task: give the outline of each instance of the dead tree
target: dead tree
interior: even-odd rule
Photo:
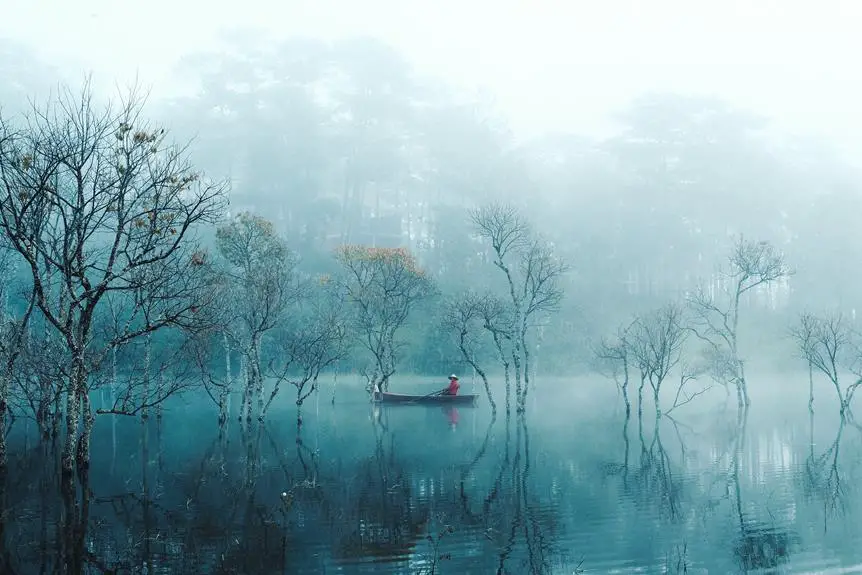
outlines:
[[[790,336],[796,341],[801,357],[808,363],[809,387],[809,411],[813,412],[814,408],[814,392],[813,375],[814,365],[811,358],[815,347],[816,332],[818,331],[820,322],[816,316],[810,313],[804,313],[800,315],[798,323],[790,328]]]
[[[398,335],[415,306],[434,292],[434,285],[426,273],[418,267],[414,257],[402,248],[380,248],[350,245],[340,247],[335,254],[342,267],[341,287],[351,307],[352,333],[358,345],[370,354],[370,366],[363,367],[367,389],[370,393],[377,387],[385,392],[389,387],[389,378],[395,373],[401,348],[406,344]]]
[[[145,419],[149,410],[153,408],[157,409],[169,398],[186,390],[199,388],[199,375],[194,363],[194,338],[178,332],[174,338],[169,339],[159,347],[158,352],[149,354],[158,358],[145,363],[144,368],[124,374],[121,381],[108,405],[96,409],[96,414],[102,415],[141,416]],[[129,364],[139,363],[140,357],[147,354],[146,348],[151,345],[146,338],[141,338],[122,348],[121,361],[127,359]],[[93,374],[91,386],[95,388],[112,380],[112,374],[105,369]]]
[[[654,404],[657,418],[661,416],[660,395],[661,387],[672,370],[680,363],[682,349],[688,333],[681,308],[674,304],[669,304],[637,319],[628,331],[627,340],[634,351],[642,374],[642,380],[648,381],[653,391]]]
[[[471,219],[480,236],[490,243],[493,263],[505,278],[506,304],[510,325],[505,327],[515,381],[516,408],[519,412],[525,410],[526,398],[530,388],[530,355],[527,340],[537,316],[556,311],[563,296],[563,292],[560,282],[568,267],[554,255],[551,245],[536,236],[514,207],[501,204],[491,204],[474,210],[471,214]]]
[[[841,314],[828,314],[820,317],[810,313],[803,313],[795,326],[791,330],[791,335],[796,341],[802,356],[808,363],[810,367],[822,373],[832,383],[839,401],[841,418],[843,418],[849,409],[855,389],[862,383],[862,377],[857,377],[856,381],[843,389],[841,383],[841,372],[845,370],[856,371],[856,348],[853,341],[853,333]],[[813,409],[813,377],[810,381],[809,398],[809,409]]]
[[[78,96],[66,88],[43,109],[34,108],[19,127],[0,118],[0,226],[31,272],[37,307],[61,338],[69,358],[66,392],[66,439],[62,459],[63,472],[72,472],[76,458],[81,465],[89,464],[89,442],[94,418],[89,399],[91,373],[101,354],[94,347],[93,324],[108,295],[139,291],[139,276],[155,282],[159,280],[145,269],[174,275],[196,269],[196,225],[214,222],[222,213],[225,185],[205,183],[187,161],[185,148],[169,145],[164,129],[150,125],[141,116],[143,100],[133,91],[119,106],[108,105],[101,109],[95,104],[89,85]],[[167,314],[154,317],[150,323],[134,322],[116,340],[127,341],[181,321],[194,305],[176,307],[178,315]],[[170,288],[159,297],[171,298]],[[84,426],[78,432],[82,414]]]
[[[102,345],[93,359],[93,366],[99,368],[90,389],[96,389],[98,385],[108,385],[111,391],[109,404],[96,410],[96,414],[106,414],[148,417],[151,408],[155,408],[158,414],[164,401],[173,395],[194,386],[198,380],[192,376],[193,343],[198,333],[212,330],[214,323],[215,309],[220,302],[216,287],[218,276],[201,251],[195,250],[185,258],[173,258],[142,268],[131,274],[125,290],[108,293],[97,321]],[[136,369],[120,373],[115,369],[118,356],[122,365],[136,365]],[[157,332],[159,337],[155,344],[153,335]],[[110,350],[110,365],[106,360]]]
[[[243,356],[246,372],[239,419],[251,420],[253,397],[258,398],[258,417],[264,410],[263,386],[263,369],[261,350],[265,339],[286,317],[290,309],[302,296],[296,272],[297,259],[287,246],[286,241],[277,234],[272,223],[261,217],[245,212],[217,230],[217,245],[225,267],[224,272],[228,285],[223,309],[226,315],[223,321],[224,328]]]
[[[468,292],[449,301],[443,319],[443,327],[453,334],[459,350],[464,360],[472,367],[482,380],[492,411],[492,417],[495,417],[497,408],[490,387],[486,371],[481,366],[479,357],[482,346],[482,340],[490,331],[485,329],[486,319],[490,320],[494,304],[492,296]],[[491,325],[492,320],[486,323]]]
[[[593,352],[598,362],[598,371],[613,379],[621,393],[625,404],[627,419],[631,413],[631,404],[628,393],[628,388],[630,380],[630,370],[632,366],[631,349],[628,339],[628,332],[633,323],[618,329],[616,335],[612,338],[602,338],[594,348]]]
[[[42,438],[46,439],[59,434],[60,420],[62,413],[62,394],[65,387],[66,367],[69,363],[64,344],[50,332],[44,333],[48,330],[27,329],[21,343],[21,351],[16,363],[10,388],[10,411],[15,410],[32,417]],[[32,327],[33,321],[32,316],[39,314],[35,308],[30,321]]]
[[[690,403],[700,396],[712,389],[712,385],[701,386],[698,390],[691,392],[685,391],[689,383],[697,381],[708,369],[702,365],[692,365],[685,362],[681,362],[679,372],[679,382],[672,406],[663,413],[667,415],[676,409]]]
[[[275,381],[271,392],[259,415],[259,420],[264,421],[269,408],[279,392],[282,383],[289,383],[296,391],[295,403],[297,407],[297,424],[301,425],[302,420],[300,411],[304,401],[318,389],[318,378],[326,370],[345,357],[348,351],[348,331],[346,325],[344,296],[324,278],[320,285],[313,288],[308,299],[302,303],[306,309],[298,312],[293,321],[279,330],[272,346],[267,372]]]
[[[233,377],[230,365],[230,353],[229,340],[223,326],[206,332],[200,332],[190,343],[191,358],[198,369],[204,390],[218,408],[218,423],[221,427],[226,423],[229,416],[229,399],[233,386]],[[222,375],[214,368],[219,350],[225,354],[225,368]]]
[[[25,339],[35,302],[35,293],[31,292],[24,311],[20,316],[15,316],[4,311],[0,326],[0,474],[6,469],[7,459],[6,432],[11,402],[10,387],[13,383],[16,370],[19,366],[19,359],[24,351]],[[7,284],[3,289],[9,289]]]
[[[695,316],[695,324],[692,329],[696,335],[714,349],[718,354],[728,356],[732,362],[732,383],[736,386],[739,408],[748,407],[750,402],[738,337],[739,329],[740,307],[744,295],[759,287],[790,276],[793,272],[786,263],[784,256],[770,242],[746,240],[743,236],[738,236],[728,260],[728,265],[719,270],[721,287],[712,292],[701,285],[688,299]]]

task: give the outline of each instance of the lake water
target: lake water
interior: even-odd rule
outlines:
[[[2,573],[459,573],[737,573],[741,572],[862,573],[862,501],[859,496],[862,431],[852,422],[841,425],[828,386],[821,384],[813,421],[807,412],[807,380],[751,380],[754,404],[746,419],[738,419],[734,399],[725,404],[723,390],[657,421],[649,403],[640,421],[635,408],[628,422],[612,384],[600,378],[541,380],[524,417],[499,413],[493,422],[485,400],[474,409],[408,406],[374,409],[357,389],[344,384],[333,407],[328,390],[307,402],[299,436],[287,396],[265,425],[242,431],[235,419],[220,436],[213,406],[186,398],[167,405],[162,421],[98,417],[86,494],[63,495],[56,485],[56,461],[16,423],[10,436],[16,450],[2,496]],[[394,385],[400,390],[432,390],[433,381],[416,379]],[[54,570],[65,561],[72,570]]]

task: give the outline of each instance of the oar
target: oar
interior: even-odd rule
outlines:
[[[418,399],[414,400],[416,402],[420,401],[426,398],[439,395],[445,392],[446,388],[439,390],[431,393]]]

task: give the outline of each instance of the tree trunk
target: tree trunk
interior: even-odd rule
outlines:
[[[247,349],[241,356],[241,373],[243,378],[242,385],[243,390],[240,409],[238,418],[241,422],[244,419],[250,419],[251,405],[251,395],[250,390],[253,385],[250,363],[248,356],[249,351]]]
[[[225,382],[219,397],[219,425],[224,424],[227,420],[229,416],[230,407],[229,403],[233,380],[232,376],[231,353],[228,336],[225,332],[223,335],[223,345],[225,353]]]
[[[66,401],[66,437],[61,462],[63,474],[72,475],[76,458],[76,450],[78,446],[78,432],[81,403],[81,393],[86,391],[87,375],[82,351],[76,350],[73,354],[72,367],[68,385]]]
[[[249,386],[250,399],[249,397],[249,411],[247,415],[247,420],[251,420],[251,394],[257,395],[258,411],[259,415],[263,408],[263,379],[260,366],[260,348],[261,342],[259,337],[255,337],[252,344],[252,354],[250,360],[251,373],[253,376]]]
[[[646,381],[646,377],[642,374],[638,390],[638,417],[642,419],[643,409],[643,393]]]
[[[5,472],[7,462],[6,425],[8,409],[8,395],[9,381],[5,373],[0,376],[0,473]]]
[[[264,421],[270,405],[274,400],[278,393],[280,389],[280,380],[276,378],[273,388],[267,401],[264,403],[261,396],[261,404],[258,415],[258,419],[261,423]],[[298,398],[302,389],[298,389],[297,394]]]
[[[332,392],[331,405],[335,404],[337,384],[338,378],[338,368],[337,365],[333,375],[333,388]]]
[[[95,420],[89,396],[84,388],[80,394],[81,404],[83,411],[83,428],[80,436],[78,440],[77,451],[77,462],[80,467],[85,469],[89,467],[90,461],[90,442]]]
[[[227,399],[228,395],[228,391],[225,387],[219,391],[219,399],[218,397],[219,407],[218,423],[221,427],[227,420],[228,416],[228,404]]]
[[[625,406],[625,412],[627,420],[631,414],[631,409],[630,400],[628,396],[628,381],[626,380],[621,387],[623,397]]]
[[[164,372],[160,370],[158,378],[157,390],[164,390]],[[163,414],[163,401],[161,401],[155,406],[156,414],[156,418],[160,420]],[[158,393],[161,391],[157,391],[157,395]]]
[[[521,410],[526,411],[526,401],[529,390],[530,382],[530,356],[526,342],[525,335],[522,335],[522,344],[521,348],[523,353],[523,386],[521,400]]]
[[[808,402],[809,411],[813,413],[814,409],[814,399],[813,376],[813,366],[811,361],[808,362],[809,374],[809,404]]]
[[[144,405],[141,410],[141,418],[145,420],[149,417],[149,411],[147,405],[147,398],[149,397],[150,389],[151,367],[152,357],[151,334],[147,333],[145,337],[145,351],[144,370],[143,395]]]
[[[629,376],[629,372],[627,356],[624,353],[623,358],[623,382],[621,386],[622,395],[625,403],[626,413],[626,418],[630,418],[631,410],[630,400],[628,394]]]
[[[516,413],[520,413],[523,412],[522,401],[522,363],[520,355],[520,346],[516,343],[513,347],[512,354],[515,382]]]

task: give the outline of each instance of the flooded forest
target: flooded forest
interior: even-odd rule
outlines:
[[[97,75],[70,77],[15,43],[0,43],[0,105],[0,574],[555,573],[855,572],[862,569],[859,482],[862,427],[853,414],[862,377],[862,331],[857,320],[862,182],[858,169],[815,138],[778,136],[766,117],[718,98],[659,92],[640,95],[616,116],[617,132],[601,139],[563,132],[520,138],[492,102],[418,73],[395,49],[375,39],[266,41],[237,34],[221,52],[200,51],[183,58],[174,73],[191,86],[185,94],[151,98],[145,82],[104,90]],[[455,400],[446,390],[451,373],[460,384]]]

